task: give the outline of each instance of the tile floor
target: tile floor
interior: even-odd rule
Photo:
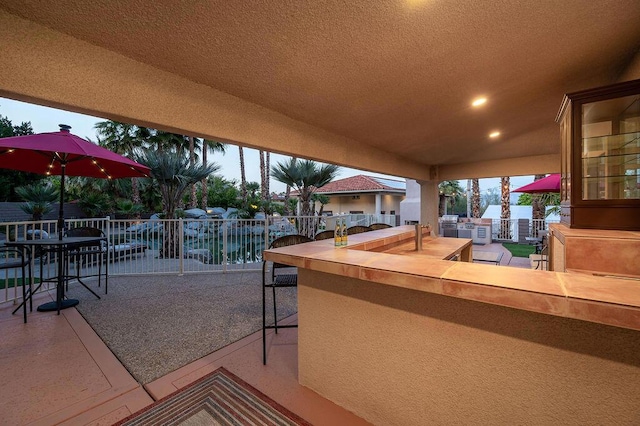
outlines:
[[[59,316],[54,312],[36,313],[35,306],[52,299],[48,294],[41,294],[35,301],[34,312],[29,314],[27,324],[23,324],[20,312],[11,316],[12,305],[0,306],[0,361],[4,367],[0,371],[0,403],[1,423],[15,425],[109,425],[117,421],[209,373],[223,366],[285,407],[316,425],[364,425],[368,423],[299,384],[297,380],[297,329],[282,329],[277,336],[272,333],[268,336],[268,365],[262,365],[262,345],[261,332],[256,333],[179,369],[143,387],[135,381],[74,308],[63,310]],[[297,320],[295,316],[288,318],[289,323]]]

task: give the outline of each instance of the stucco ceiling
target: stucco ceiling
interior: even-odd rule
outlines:
[[[192,1],[170,2],[99,0],[0,0],[1,9],[93,44],[260,105],[314,126],[428,164],[454,164],[470,161],[559,153],[559,140],[554,119],[564,93],[615,82],[640,46],[640,0],[558,1],[420,0],[374,1],[368,0],[336,1]],[[489,98],[484,108],[473,109],[469,102],[480,94]],[[503,134],[497,140],[488,139],[488,133],[496,128]]]

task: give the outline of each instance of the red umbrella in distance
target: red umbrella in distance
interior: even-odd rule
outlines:
[[[546,177],[533,182],[533,183],[523,186],[512,191],[512,192],[533,193],[560,193],[560,174],[551,174]]]
[[[109,179],[131,177],[147,177],[150,172],[149,168],[70,133],[70,126],[60,124],[59,132],[44,133],[14,137],[0,138],[0,168],[16,170],[40,174],[61,176],[60,203],[58,226],[60,240],[63,236],[64,220],[63,208],[65,176],[79,176]]]

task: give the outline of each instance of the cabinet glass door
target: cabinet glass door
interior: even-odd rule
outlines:
[[[603,101],[587,103],[582,106],[582,150],[581,154],[582,200],[589,200],[640,199],[640,94]]]

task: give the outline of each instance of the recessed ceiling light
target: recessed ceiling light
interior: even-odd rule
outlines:
[[[496,138],[500,136],[500,132],[499,131],[495,131],[489,134],[490,139],[491,138]]]
[[[487,99],[485,97],[481,97],[474,100],[473,99],[472,106],[474,107],[478,107],[484,105],[487,101]]]

